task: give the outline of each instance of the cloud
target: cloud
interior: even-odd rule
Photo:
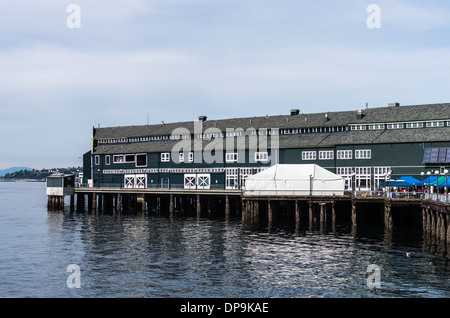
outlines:
[[[417,1],[377,1],[381,8],[382,29],[368,29],[366,25],[368,1],[306,1],[224,0],[154,0],[72,1],[81,7],[81,29],[70,29],[66,27],[67,4],[48,0],[30,2],[6,0],[0,5],[0,100],[1,106],[0,133],[11,137],[0,140],[4,158],[28,159],[40,164],[74,161],[89,148],[92,126],[145,124],[150,113],[150,123],[191,120],[202,114],[212,118],[232,117],[287,113],[294,105],[307,112],[355,109],[365,104],[383,106],[394,100],[406,104],[445,102],[448,97],[445,83],[449,82],[449,44],[443,40],[448,29],[448,6],[438,1],[427,2],[427,6]],[[57,151],[48,145],[58,145]],[[33,163],[20,161],[32,167]]]

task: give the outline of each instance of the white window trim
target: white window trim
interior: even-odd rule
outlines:
[[[355,159],[371,159],[371,150],[369,149],[357,149],[359,150],[355,150]]]
[[[148,161],[147,154],[145,153],[141,153],[137,154],[135,156],[135,166],[138,167],[147,167],[148,163]],[[138,155],[141,156],[141,155],[145,155],[146,157],[146,161],[145,165],[138,165],[137,155],[138,157]]]
[[[315,151],[302,151],[302,160],[316,160],[317,158],[317,152]]]
[[[170,160],[170,153],[161,153],[161,162],[169,162]]]
[[[184,162],[184,152],[180,152],[179,155],[179,160],[180,164],[182,162]]]
[[[193,162],[194,160],[194,153],[193,152],[189,152],[188,155],[188,162]]]
[[[423,122],[412,122],[410,123],[406,123],[406,128],[410,129],[419,128],[423,128]]]
[[[444,125],[444,121],[434,121],[430,122],[426,122],[426,126],[427,128],[434,127],[443,127]]]
[[[367,125],[369,126],[369,130],[383,130],[385,129],[385,125],[383,124],[370,124],[372,125]]]
[[[266,152],[255,152],[255,161],[265,162],[268,161],[268,153]]]
[[[328,151],[319,151],[319,160],[333,160],[334,158],[334,151],[332,150]]]
[[[105,165],[110,165],[111,164],[111,160],[110,155],[106,155],[105,158]]]
[[[99,155],[95,155],[94,160],[94,164],[96,165],[100,165],[100,156]]]
[[[387,124],[387,129],[400,129],[404,128],[404,124],[402,123],[393,123],[391,124]]]
[[[338,150],[337,153],[337,159],[342,160],[348,160],[352,159],[352,150]]]
[[[226,159],[225,157],[226,162],[230,163],[237,162],[238,160],[238,153],[226,153]]]
[[[113,155],[113,163],[115,164],[124,163],[124,156],[122,155]]]

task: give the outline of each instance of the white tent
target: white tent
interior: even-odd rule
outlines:
[[[294,164],[277,164],[257,174],[248,177],[245,181],[245,185],[244,196],[261,195],[271,195],[275,196],[280,195],[300,195],[298,196],[318,195],[322,196],[327,195],[343,195],[345,186],[343,178],[317,165],[313,164],[298,165]]]

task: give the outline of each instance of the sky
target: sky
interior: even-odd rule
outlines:
[[[445,103],[450,101],[450,2],[445,0],[418,1],[414,0],[319,0],[315,1],[285,0],[89,0],[1,0],[0,9],[0,169],[16,166],[27,166],[36,169],[82,165],[82,155],[90,149],[93,127],[137,125],[196,120],[201,114],[213,119],[288,114],[291,108],[298,108],[303,113],[356,110],[365,107],[384,107],[392,101],[404,105]]]

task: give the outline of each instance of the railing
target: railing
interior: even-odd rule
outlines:
[[[437,201],[445,203],[449,203],[450,201],[450,199],[449,194],[445,194],[429,193],[424,193],[424,194],[423,198],[425,199]]]
[[[208,190],[208,189],[213,190],[227,190],[223,184],[211,184],[205,187],[196,185],[198,186],[187,187],[183,184],[177,184],[173,183],[169,184],[148,183],[145,187],[135,186],[126,186],[122,183],[107,183],[103,182],[101,183],[95,183],[91,186],[94,188],[111,189],[171,189],[182,190],[180,189],[187,190],[199,190],[203,189]],[[79,188],[89,188],[88,184],[81,184],[75,187]],[[238,188],[233,190],[239,190]]]

